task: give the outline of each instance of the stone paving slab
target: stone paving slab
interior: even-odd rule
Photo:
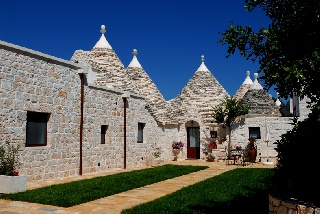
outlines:
[[[210,167],[207,169],[185,175],[132,190],[103,198],[97,200],[67,208],[31,203],[16,201],[0,200],[0,213],[15,214],[42,214],[46,213],[77,214],[119,214],[122,210],[130,208],[139,204],[151,201],[176,191],[184,187],[194,184],[225,172],[243,166],[231,165],[227,165],[223,162],[206,162],[202,160],[184,160],[180,161],[172,161],[165,164],[196,165],[206,165]],[[127,170],[118,170],[106,173],[101,173],[79,176],[71,178],[61,179],[53,181],[30,184],[28,185],[28,189],[38,188],[38,187],[50,185],[57,183],[63,183],[75,180],[86,179],[99,176],[134,170],[138,168]],[[275,167],[273,166],[267,166],[259,163],[244,167]]]

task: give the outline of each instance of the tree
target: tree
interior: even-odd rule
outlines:
[[[271,22],[268,26],[268,28],[262,27],[257,32],[253,32],[252,28],[248,26],[244,27],[231,23],[230,28],[222,33],[222,38],[219,42],[224,45],[228,44],[228,57],[238,51],[248,60],[258,61],[260,65],[258,72],[263,73],[261,78],[264,82],[264,86],[268,89],[273,85],[281,97],[286,98],[293,93],[301,98],[308,97],[311,101],[310,105],[312,112],[307,120],[300,122],[294,120],[294,128],[281,136],[281,139],[276,142],[278,154],[278,163],[275,173],[276,177],[275,186],[284,190],[283,192],[291,193],[295,196],[301,196],[310,201],[319,203],[320,197],[315,193],[319,192],[320,186],[318,181],[313,176],[306,176],[301,173],[297,173],[297,169],[303,166],[306,171],[312,171],[318,167],[317,161],[313,161],[317,155],[317,142],[311,139],[317,139],[317,132],[320,126],[320,41],[320,0],[245,0],[245,7],[249,13],[259,7],[265,12],[266,16],[270,18]]]
[[[255,33],[250,26],[246,26],[234,25],[232,21],[229,29],[221,33],[222,37],[219,42],[224,45],[229,44],[227,58],[237,50],[248,60],[258,61],[260,65],[258,72],[262,72],[261,78],[264,82],[264,86],[269,90],[273,85],[280,96],[286,98],[293,92],[302,98],[306,96],[311,99],[314,107],[320,108],[320,89],[319,85],[320,81],[320,39],[320,0],[310,0],[306,1],[300,0],[245,0],[245,6],[247,12],[251,12],[255,9],[259,7],[265,12],[266,16],[270,18],[271,22],[267,29],[263,26]]]
[[[216,120],[214,121],[220,124],[226,125],[229,130],[229,142],[228,146],[230,146],[231,142],[231,138],[230,137],[231,131],[230,127],[232,122],[239,116],[247,114],[249,109],[249,105],[243,103],[239,100],[234,97],[230,97],[226,96],[222,102],[218,105],[212,108],[212,117]]]
[[[249,106],[243,103],[239,100],[233,97],[228,97],[226,96],[222,102],[218,105],[212,108],[212,115],[214,119],[215,117],[215,122],[224,124],[225,125],[230,127],[231,123],[239,116],[244,115],[248,113]]]

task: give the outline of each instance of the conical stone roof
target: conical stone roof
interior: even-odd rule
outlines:
[[[104,86],[121,90],[126,91],[130,91],[136,93],[140,93],[138,87],[131,81],[126,72],[126,69],[111,46],[106,39],[104,35],[105,31],[104,25],[102,25],[100,32],[103,34],[99,40],[90,52],[86,51],[79,50],[74,53],[72,60],[78,59],[79,63],[83,63],[85,65],[89,65],[93,68],[97,69],[99,71],[96,76],[94,83],[97,85]]]
[[[209,122],[213,120],[211,113],[212,108],[220,103],[226,96],[230,97],[228,93],[207,68],[204,63],[204,56],[202,56],[202,63],[198,69],[177,97],[169,101],[173,112],[178,118],[182,119],[188,115],[188,109],[195,107],[198,111],[201,116],[202,116],[203,122]]]
[[[260,84],[257,79],[258,75],[259,74],[255,73],[255,78],[254,82],[250,88],[245,94],[242,99],[242,103],[243,102],[250,105],[248,115],[264,115],[281,116],[281,114],[278,106],[276,106],[275,102],[267,93]]]
[[[250,73],[248,70],[246,73],[246,78],[240,87],[235,94],[234,97],[235,98],[239,100],[241,100],[245,94],[250,88],[253,83],[250,77]]]
[[[133,58],[129,65],[128,64],[127,73],[131,81],[135,82],[134,83],[138,88],[141,94],[145,96],[147,102],[147,106],[150,112],[154,117],[158,123],[172,123],[172,121],[168,118],[166,114],[167,112],[167,105],[163,96],[160,92],[155,84],[151,79],[147,73],[145,71],[139,62],[137,58],[138,51],[135,48],[132,53],[133,54]]]

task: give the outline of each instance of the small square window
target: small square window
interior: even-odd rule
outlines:
[[[260,131],[260,127],[249,127],[249,137],[251,137],[257,139],[261,139]]]
[[[143,131],[145,124],[143,123],[138,123],[138,135],[137,142],[139,143],[143,143]]]
[[[27,111],[27,125],[26,142],[26,146],[46,146],[47,144],[47,124],[49,117],[49,113],[31,112]]]
[[[210,131],[210,137],[213,138],[217,138],[217,131]]]

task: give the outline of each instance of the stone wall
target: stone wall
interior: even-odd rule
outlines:
[[[269,213],[272,214],[320,214],[320,208],[311,206],[298,201],[292,199],[290,200],[284,200],[280,198],[277,198],[271,195],[269,195]]]
[[[124,112],[122,94],[118,91],[108,88],[100,86],[94,86],[92,85],[85,89],[85,94],[86,100],[85,104],[84,133],[84,173],[90,173],[100,171],[105,171],[109,169],[120,168],[124,167]],[[165,143],[161,138],[163,132],[146,108],[146,102],[142,97],[131,95],[128,99],[128,105],[126,109],[126,148],[126,166],[129,168],[137,166],[145,166],[148,159],[152,157],[153,150],[157,147],[165,147]],[[144,123],[143,136],[143,143],[137,143],[138,123]],[[107,125],[106,138],[106,143],[101,145],[101,125]]]
[[[1,143],[8,141],[21,146],[20,153],[20,160],[22,164],[18,170],[20,174],[28,175],[28,182],[33,182],[79,175],[80,165],[80,108],[81,82],[78,72],[85,73],[87,69],[70,62],[6,43],[0,42],[0,60],[0,139]],[[122,95],[126,92],[117,89],[87,84],[84,88],[84,114],[82,156],[82,174],[105,171],[124,167],[124,112]],[[131,93],[128,102],[126,124],[127,136],[126,164],[127,168],[146,165],[148,160],[153,159],[152,152],[157,148],[162,148],[161,160],[172,160],[171,144],[179,135],[186,141],[186,135],[178,125],[168,126],[159,126],[146,107],[146,101],[143,96]],[[47,124],[47,146],[26,147],[26,135],[27,111],[32,111],[49,113],[50,117]],[[143,143],[137,143],[138,123],[145,123]],[[101,124],[108,127],[106,134],[106,143],[101,145]]]
[[[255,116],[255,117],[238,118],[231,126],[232,130],[231,135],[231,148],[233,149],[237,146],[235,145],[239,145],[243,148],[245,148],[249,142],[249,127],[259,127],[260,131],[261,139],[256,139],[257,151],[257,157],[256,161],[260,161],[260,157],[262,162],[265,162],[267,158],[267,150],[268,152],[268,157],[269,161],[276,161],[277,152],[275,150],[276,146],[275,142],[280,139],[280,136],[285,133],[289,130],[292,129],[292,125],[288,123],[292,122],[292,118],[286,117]],[[267,148],[266,133],[266,122],[270,133],[269,138],[268,146]]]
[[[43,180],[47,180],[60,177],[72,176],[78,174],[79,164],[79,151],[78,147],[79,143],[80,105],[80,84],[78,72],[79,67],[75,64],[37,52],[6,43],[0,42],[0,108],[1,113],[0,134],[0,144],[9,141],[13,144],[19,144],[20,148],[21,166],[18,172],[28,175],[28,181]],[[49,113],[50,117],[47,126],[47,146],[35,147],[26,147],[26,135],[27,113],[29,111]]]

